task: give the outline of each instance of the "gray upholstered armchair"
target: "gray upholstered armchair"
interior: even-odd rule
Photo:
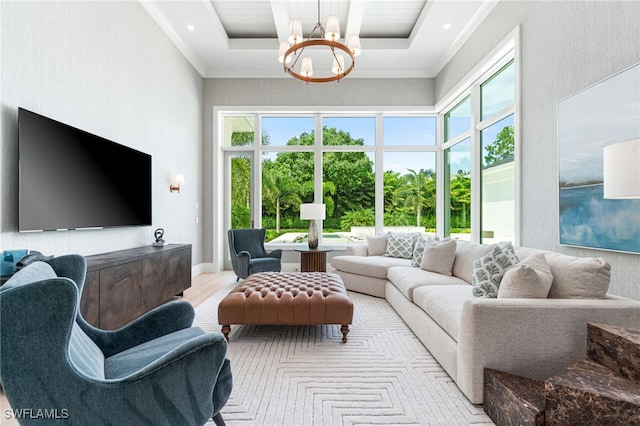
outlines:
[[[265,251],[264,243],[267,229],[261,228],[259,229],[230,229],[228,233],[229,247],[232,265],[238,280],[243,279],[254,273],[270,271],[277,272],[281,272],[281,262],[282,250],[278,249],[270,252]]]
[[[38,412],[48,416],[46,424],[85,425],[202,425],[213,417],[216,424],[225,424],[219,412],[226,402],[232,389],[232,376],[229,362],[226,356],[226,342],[222,334],[209,334],[191,325],[194,318],[194,308],[186,301],[171,302],[152,310],[120,329],[107,331],[91,327],[79,313],[79,300],[86,273],[86,260],[80,255],[66,255],[43,262],[34,262],[15,274],[0,290],[0,382],[12,408],[23,414],[20,424],[42,424],[43,417],[37,418]]]

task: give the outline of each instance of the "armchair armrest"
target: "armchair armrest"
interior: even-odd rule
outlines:
[[[587,322],[593,322],[624,326],[637,326],[640,322],[640,302],[611,296],[603,299],[471,299],[464,302],[458,336],[457,359],[457,382],[463,392],[475,403],[482,402],[483,369],[487,367],[541,380],[546,379],[586,356],[586,346]]]
[[[90,338],[99,346],[103,353],[107,357],[143,343],[176,331],[191,327],[195,316],[195,312],[192,305],[188,302],[179,300],[164,304],[147,312],[130,323],[116,330],[103,330],[94,327],[82,320],[80,325]]]
[[[272,251],[266,253],[266,257],[281,259],[282,253],[282,249],[276,249]]]

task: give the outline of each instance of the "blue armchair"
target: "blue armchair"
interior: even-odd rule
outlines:
[[[259,229],[230,229],[228,232],[229,250],[234,271],[237,276],[237,280],[246,278],[253,273],[270,271],[277,272],[281,272],[281,262],[282,250],[278,249],[270,252],[266,251],[264,244],[266,233],[266,229],[263,228]]]
[[[0,383],[12,408],[22,414],[21,425],[42,424],[40,413],[47,417],[46,424],[85,425],[202,425],[213,417],[216,424],[225,424],[219,411],[228,400],[232,387],[232,376],[229,361],[226,357],[226,342],[222,334],[209,334],[193,326],[194,309],[187,301],[174,301],[152,310],[120,329],[105,331],[89,325],[79,313],[79,301],[86,274],[86,261],[81,255],[68,255],[30,264],[15,274],[0,290]]]

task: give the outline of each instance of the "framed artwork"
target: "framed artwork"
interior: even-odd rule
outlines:
[[[640,138],[640,62],[557,103],[558,136],[557,140],[559,193],[559,244],[634,253],[640,253],[640,199],[603,199],[603,148],[611,144]]]

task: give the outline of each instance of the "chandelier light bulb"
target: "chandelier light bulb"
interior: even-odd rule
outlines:
[[[299,43],[303,40],[302,29],[302,25],[300,20],[295,19],[290,22],[288,41],[290,45],[294,45]]]
[[[345,69],[344,66],[344,56],[341,54],[336,54],[333,61],[332,72],[337,75],[339,74],[343,74]]]
[[[287,42],[281,42],[280,45],[278,57],[279,62],[283,63],[284,61],[284,56],[289,48],[289,43]],[[292,59],[291,55],[288,55],[286,59],[286,63],[288,64],[290,63]]]
[[[362,51],[359,36],[354,34],[349,37],[348,43],[347,45],[349,49],[350,49],[354,56],[356,56],[360,55]]]
[[[301,70],[301,74],[306,77],[311,77],[313,74],[312,60],[310,57],[306,57],[302,59]]]
[[[336,41],[341,38],[340,37],[339,20],[337,16],[330,16],[328,19],[325,33],[325,37],[327,40]]]

